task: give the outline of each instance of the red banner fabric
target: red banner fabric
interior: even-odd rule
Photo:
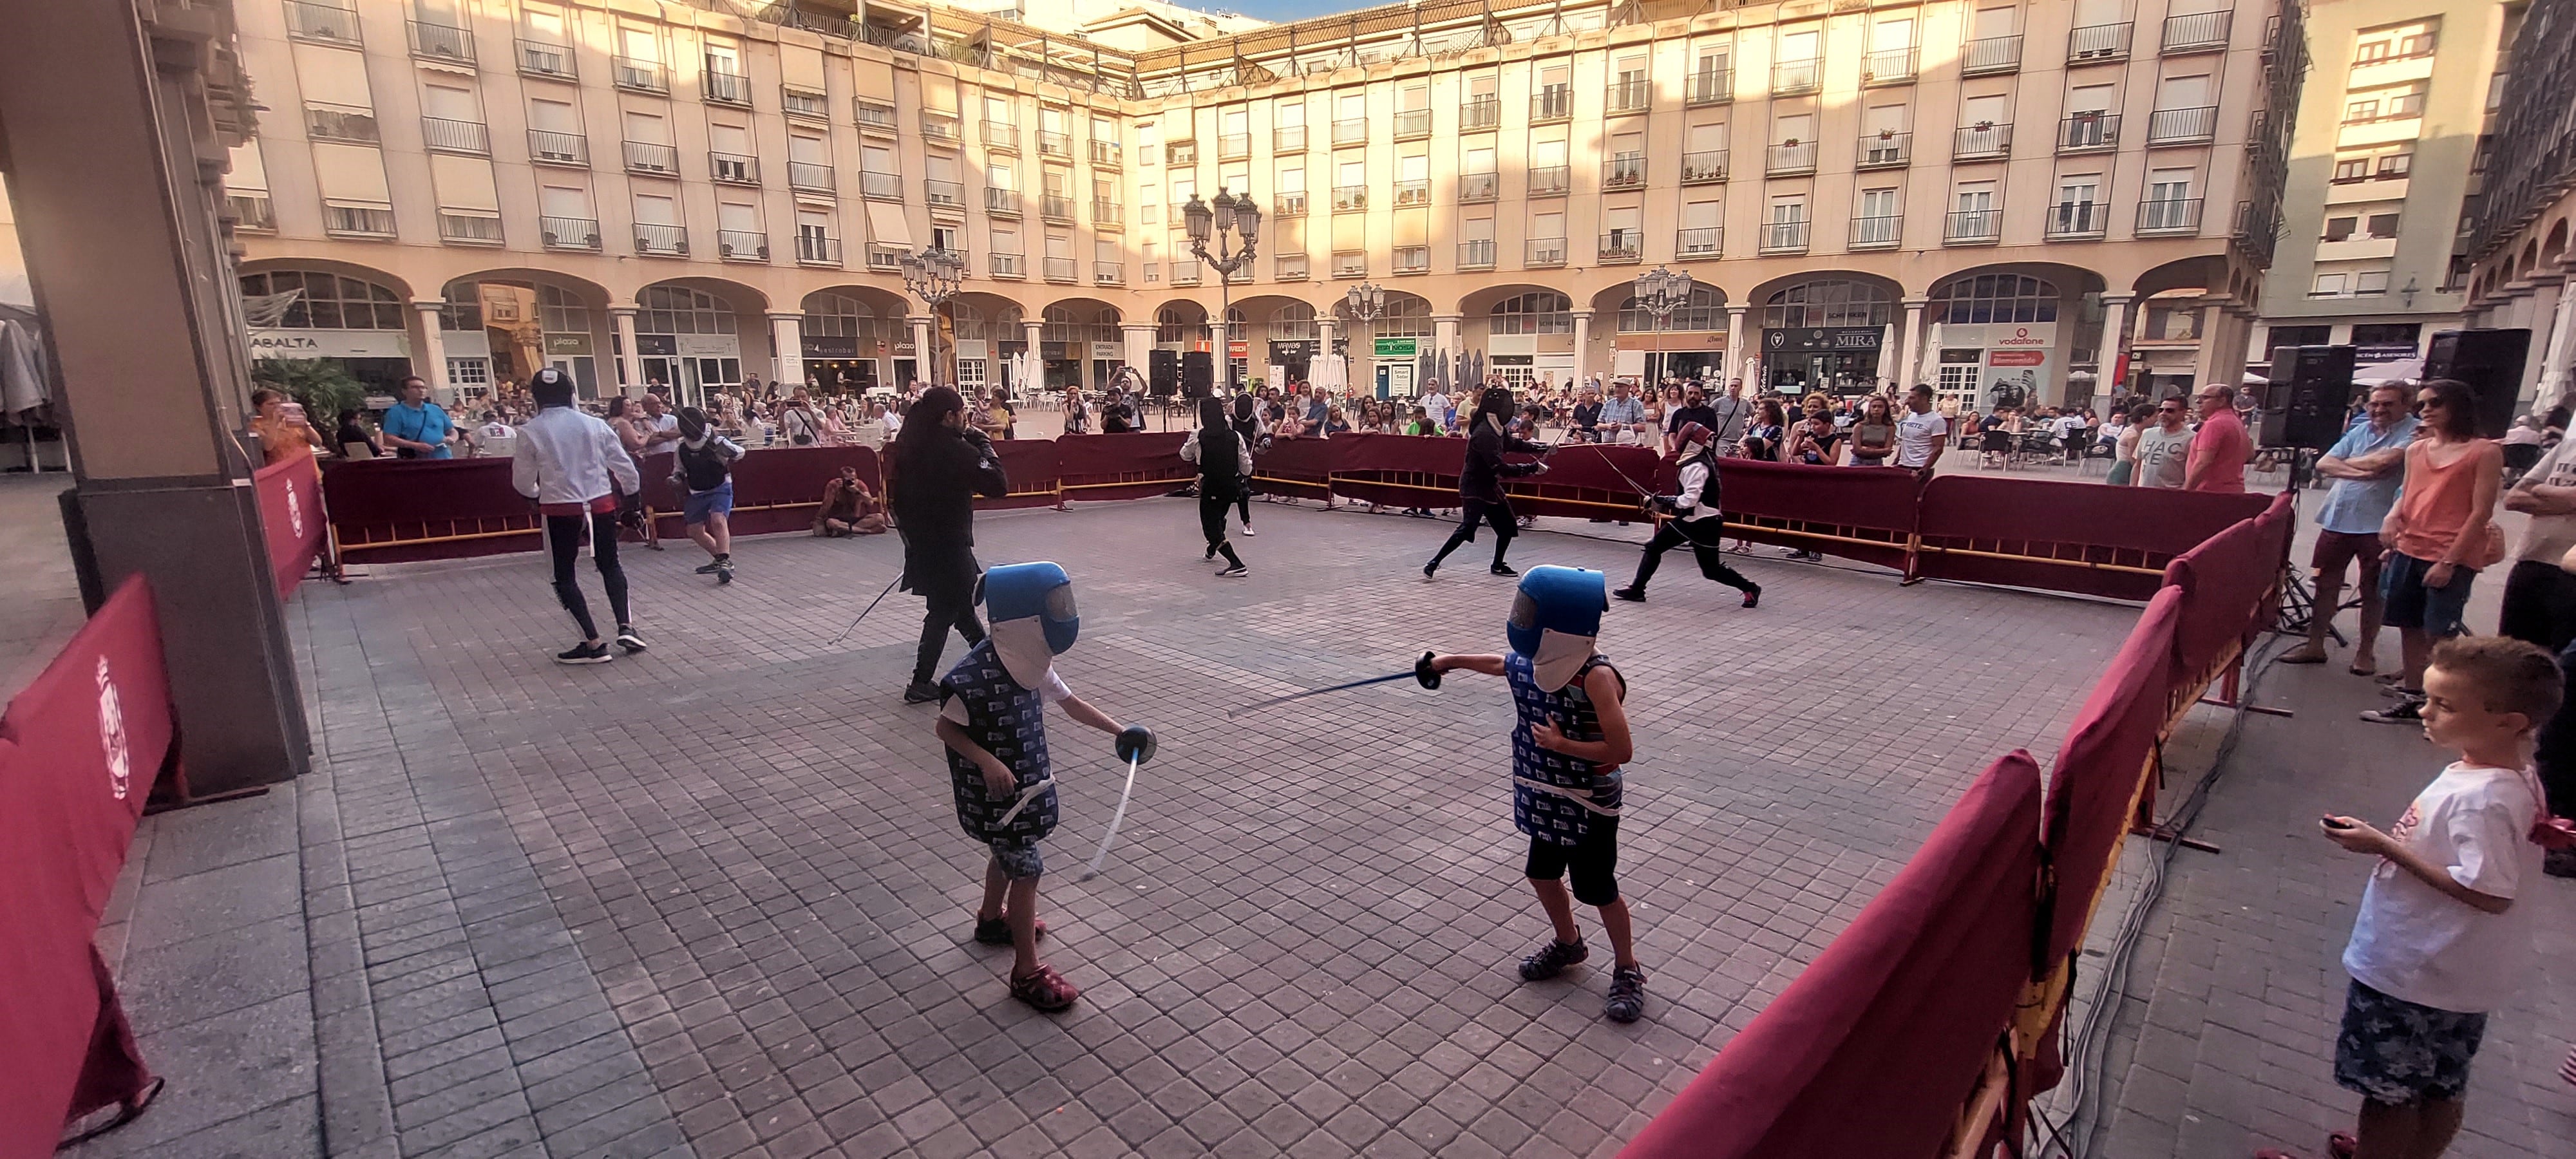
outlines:
[[[2039,773],[2028,753],[2016,750],[1987,768],[1878,897],[1621,1152],[1628,1159],[1770,1159],[1786,1156],[1930,1156],[1940,1151],[1994,1049],[2030,972],[2030,931],[2037,912]]]
[[[1721,459],[1719,465],[1722,499],[1731,534],[1751,541],[1805,549],[1902,570],[1908,562],[1907,542],[1916,525],[1919,486],[1914,472],[1897,468],[1841,467],[1775,463],[1743,459]]]
[[[270,465],[254,474],[254,484],[272,569],[281,599],[289,597],[323,549],[326,522],[320,478],[309,456]]]
[[[1652,449],[1632,446],[1566,445],[1543,456],[1507,454],[1506,462],[1523,463],[1542,458],[1550,470],[1545,474],[1507,480],[1507,490],[1516,514],[1591,518],[1638,519],[1645,500],[1654,493],[1669,493],[1672,470]]]
[[[1344,446],[1343,438],[1307,438],[1274,439],[1266,449],[1255,449],[1255,487],[1262,493],[1305,499],[1329,500],[1332,494],[1330,477],[1338,468]]]
[[[2222,531],[2170,561],[2163,579],[2180,590],[2181,604],[2176,634],[2176,692],[2185,691],[2213,678],[2245,638],[2268,618],[2268,597],[2279,580],[2291,521],[2289,497],[2281,496],[2274,507]]]
[[[809,529],[827,484],[845,466],[857,468],[860,478],[877,494],[884,495],[883,470],[878,452],[865,446],[768,448],[747,454],[733,464],[734,508],[728,523],[733,535],[747,535]],[[670,479],[676,469],[676,452],[651,454],[640,464],[644,503],[654,510],[657,527],[665,537],[685,534],[682,512],[686,492]]]
[[[1457,489],[1464,462],[1466,440],[1441,437],[1356,433],[1327,439],[1337,461],[1331,490],[1344,498],[1402,508],[1421,507],[1437,509],[1457,505]]]
[[[541,549],[541,523],[531,502],[517,493],[511,483],[511,461],[499,457],[461,460],[374,460],[332,463],[325,468],[324,487],[333,526],[339,537],[343,554],[359,563],[466,557]]]
[[[2155,594],[2166,562],[2232,525],[2261,514],[2268,499],[2262,495],[2222,494],[1972,475],[1943,475],[1923,487],[1920,499],[1916,576],[2031,587],[2142,601]]]
[[[2059,963],[2079,945],[2096,898],[2107,878],[2131,820],[2131,804],[2144,782],[2146,793],[2155,789],[2145,772],[2164,725],[2174,674],[2174,645],[2184,597],[2179,589],[2167,586],[2152,598],[2078,713],[2062,744],[2050,781],[2043,835],[2058,880],[2054,914],[2050,914],[2046,961]]]
[[[0,1023],[0,1057],[10,1061],[9,1082],[0,1083],[0,1154],[47,1155],[67,1120],[134,1094],[147,1077],[96,963],[91,943],[126,855],[136,822],[173,741],[174,727],[152,593],[140,576],[128,579],[0,717],[0,881],[0,930],[0,997],[10,1008]]]
[[[1056,439],[1060,485],[1064,501],[1087,501],[1145,498],[1167,493],[1194,480],[1196,468],[1179,457],[1178,451],[1187,435],[1177,432],[1100,435],[1067,435]]]

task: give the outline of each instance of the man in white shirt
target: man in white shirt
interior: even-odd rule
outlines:
[[[573,382],[555,367],[537,372],[529,388],[541,411],[519,430],[512,468],[514,488],[538,504],[553,565],[553,589],[584,633],[584,641],[555,657],[558,663],[573,665],[606,663],[614,658],[600,636],[574,572],[585,529],[617,624],[616,643],[630,655],[648,648],[630,624],[627,583],[617,554],[619,496],[640,492],[641,474],[617,433],[607,423],[575,407]]]
[[[474,429],[472,442],[475,453],[482,457],[512,457],[517,429],[503,419],[498,410],[486,410],[483,423]]]
[[[2086,427],[2085,420],[2077,410],[2070,408],[2061,411],[2052,422],[2052,431],[2064,451],[2065,461],[2071,464],[2079,462],[2083,448],[2079,437]]]
[[[1927,384],[1917,383],[1909,392],[1906,412],[1896,423],[1897,448],[1894,465],[1915,470],[1920,480],[1928,482],[1946,448],[1949,429],[1948,420],[1933,409],[1933,389]]]
[[[1450,424],[1451,405],[1449,399],[1438,384],[1434,383],[1429,392],[1421,396],[1419,403],[1424,408],[1427,420],[1446,430]]]

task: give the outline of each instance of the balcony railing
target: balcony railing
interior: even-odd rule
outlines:
[[[988,186],[984,191],[984,202],[987,213],[1000,216],[1018,217],[1021,213],[1020,194],[1016,190]]]
[[[763,233],[752,231],[719,229],[718,233],[719,259],[731,261],[764,262],[768,260],[768,237]]]
[[[1768,222],[1763,224],[1760,251],[1765,254],[1790,254],[1806,252],[1809,245],[1810,221],[1798,220]]]
[[[1495,268],[1497,257],[1497,244],[1491,238],[1459,242],[1456,265],[1459,270],[1489,270]]]
[[[1675,255],[1677,259],[1690,260],[1706,260],[1721,257],[1723,227],[1680,228],[1676,234]]]
[[[1636,263],[1642,259],[1642,235],[1633,230],[1603,234],[1598,238],[1597,261],[1606,264]]]
[[[1368,275],[1368,259],[1366,251],[1336,251],[1332,256],[1332,276],[1339,278],[1349,278],[1364,277]]]
[[[2017,35],[1973,39],[1964,46],[1961,61],[1961,75],[1966,76],[1986,75],[2014,71],[2019,67],[2023,38]]]
[[[469,29],[411,19],[407,23],[411,55],[436,61],[472,63],[475,59],[473,36]]]
[[[1368,139],[1368,123],[1366,117],[1337,119],[1333,122],[1332,129],[1333,142],[1336,146],[1363,143]]]
[[[661,61],[639,58],[618,56],[612,58],[612,77],[616,87],[637,91],[664,94],[668,93],[668,84]]]
[[[1849,249],[1868,249],[1891,248],[1900,243],[1903,219],[1900,214],[1852,217],[1850,224]]]
[[[1273,131],[1273,152],[1281,154],[1305,153],[1307,146],[1307,137],[1306,126],[1296,125],[1275,127]]]
[[[623,143],[624,166],[628,171],[665,176],[676,176],[678,169],[678,153],[675,146],[627,141]]]
[[[924,178],[924,203],[934,211],[956,213],[962,213],[965,207],[964,186],[958,182]]]
[[[1300,253],[1274,255],[1274,279],[1282,281],[1300,281],[1308,279],[1310,275],[1308,254]]]
[[[1727,178],[1728,151],[1723,149],[1687,152],[1682,155],[1680,172],[1682,184],[1688,185],[1724,182]]]
[[[1334,187],[1334,207],[1337,212],[1364,210],[1368,203],[1368,188],[1363,185],[1348,185]]]
[[[1731,68],[1704,69],[1691,73],[1686,92],[1686,103],[1693,106],[1731,102],[1733,80]]]
[[[635,223],[634,228],[635,247],[638,255],[657,256],[684,256],[690,251],[685,227],[678,225]]]
[[[229,191],[226,198],[227,212],[234,218],[236,230],[264,232],[274,232],[275,226],[272,201],[266,191]]]
[[[1087,142],[1087,150],[1090,163],[1097,167],[1118,167],[1122,166],[1123,148],[1120,142],[1107,140],[1093,139]]]
[[[1457,199],[1461,204],[1490,202],[1495,201],[1499,194],[1499,174],[1494,172],[1461,173],[1458,178]]]
[[[827,192],[836,189],[835,172],[832,166],[818,163],[790,161],[788,165],[789,186],[796,190]]]
[[[355,9],[336,4],[309,2],[305,0],[286,0],[284,8],[288,32],[292,38],[353,46],[362,45],[361,21]]]
[[[711,179],[719,183],[746,185],[758,185],[760,181],[758,159],[754,156],[711,151],[709,155]]]
[[[1429,136],[1432,128],[1432,119],[1430,111],[1426,109],[1400,110],[1395,114],[1395,137],[1399,140],[1416,139]]]
[[[2056,150],[2062,154],[2116,148],[2119,136],[2120,114],[2087,111],[2062,119]]]
[[[1553,196],[1566,194],[1570,189],[1570,167],[1562,165],[1533,167],[1527,170],[1528,185],[1527,191],[1530,196]]]
[[[1799,60],[1786,60],[1775,62],[1772,72],[1772,95],[1791,95],[1816,92],[1819,88],[1821,79],[1821,60],[1813,58]]]
[[[1572,93],[1570,85],[1558,84],[1543,87],[1531,97],[1530,119],[1532,123],[1572,119]]]
[[[1394,205],[1398,207],[1430,205],[1431,201],[1431,191],[1430,182],[1426,179],[1395,182],[1394,190]]]
[[[1392,271],[1397,274],[1423,274],[1431,271],[1430,250],[1428,246],[1398,246],[1391,250]]]
[[[1274,196],[1270,212],[1273,217],[1304,217],[1308,211],[1308,194],[1302,190],[1278,192]]]
[[[1043,259],[1043,273],[1045,280],[1050,282],[1069,283],[1076,280],[1078,269],[1075,259],[1068,257],[1049,256]]]
[[[1766,174],[1770,176],[1788,176],[1814,173],[1817,163],[1817,142],[1799,141],[1772,145],[1767,148]]]
[[[1550,238],[1531,238],[1525,240],[1525,251],[1524,266],[1530,268],[1548,268],[1565,266],[1567,259],[1567,246],[1565,237]]]
[[[2218,111],[2216,106],[2158,110],[2151,111],[2147,140],[2149,146],[2201,144],[2213,140]]]
[[[1220,160],[1237,160],[1248,158],[1251,151],[1250,147],[1251,135],[1247,133],[1221,133],[1218,137],[1218,156]]]
[[[329,235],[389,239],[396,236],[395,216],[390,205],[379,203],[324,203],[324,230]]]
[[[380,143],[380,132],[372,109],[309,102],[306,107],[306,126],[309,137],[316,140],[371,144]]]
[[[504,241],[502,220],[497,213],[482,211],[460,211],[442,207],[438,213],[441,241],[457,244],[482,245],[501,245]]]
[[[992,149],[1016,152],[1019,146],[1018,129],[1015,123],[988,119],[980,122],[980,135],[983,144]]]
[[[861,171],[861,193],[863,198],[881,200],[903,200],[901,174],[870,171]]]
[[[1944,244],[1986,244],[2000,241],[2001,211],[1993,209],[1953,211],[1945,215]]]
[[[1890,131],[1864,135],[1857,144],[1856,166],[1861,169],[1879,169],[1906,166],[1910,161],[1911,133]]]
[[[431,151],[458,153],[489,156],[490,151],[488,127],[480,122],[430,117],[423,117],[424,147]]]
[[[2133,29],[2131,22],[2076,27],[2070,31],[2068,57],[2070,63],[2114,61],[2127,58]]]
[[[2213,11],[2170,16],[2163,21],[2160,51],[2166,54],[2208,51],[2224,49],[2228,44],[2232,23],[2232,10],[2221,9]]]
[[[924,138],[931,142],[954,145],[961,139],[961,129],[959,117],[949,114],[924,111],[921,115],[921,131]]]
[[[1095,199],[1090,206],[1092,222],[1097,226],[1118,227],[1123,226],[1123,207],[1120,203]]]
[[[2106,205],[2090,202],[2063,202],[2049,208],[2044,235],[2051,240],[2099,238],[2105,235],[2109,213]]]
[[[1026,274],[1024,254],[995,252],[988,255],[988,268],[991,277],[1003,279],[1025,279]]]
[[[577,75],[576,57],[570,46],[522,38],[516,41],[518,68],[523,74],[560,79],[575,79]]]
[[[549,216],[540,216],[539,221],[542,245],[547,249],[585,251],[598,251],[601,247],[601,233],[599,224],[595,219]]]
[[[1905,83],[1913,81],[1917,74],[1918,49],[1909,47],[1874,51],[1865,58],[1863,78],[1865,83],[1880,85]]]
[[[2010,156],[2013,127],[2008,122],[1978,126],[1961,127],[1954,130],[1953,160],[1991,159]]]
[[[747,77],[739,73],[717,68],[711,60],[703,78],[703,97],[708,102],[748,107],[752,104],[750,84]]]
[[[1646,184],[1647,159],[1644,153],[1617,154],[1604,162],[1602,177],[1602,189],[1618,189],[1641,188]]]
[[[1642,76],[1612,81],[1605,91],[1605,108],[1609,113],[1616,114],[1646,112],[1650,108],[1652,96],[1652,84]]]
[[[560,165],[587,168],[589,164],[586,136],[581,134],[532,129],[528,133],[528,145],[531,161],[538,164]]]
[[[801,230],[796,236],[796,259],[800,265],[839,267],[842,263],[842,251],[840,241],[828,235]]]
[[[2136,232],[2141,235],[2189,234],[2199,231],[2203,198],[2165,198],[2140,201],[2138,206]]]
[[[1194,140],[1167,142],[1165,146],[1166,160],[1168,164],[1175,166],[1195,165],[1197,161],[1196,145]]]
[[[1202,282],[1202,265],[1194,258],[1183,259],[1181,255],[1175,255],[1176,259],[1170,268],[1169,284],[1176,286],[1196,286]]]
[[[1123,263],[1117,262],[1095,261],[1094,284],[1110,286],[1123,285],[1125,280]]]
[[[893,134],[897,132],[897,112],[893,106],[861,100],[853,100],[854,121],[862,131],[883,134]]]
[[[1460,131],[1478,131],[1494,129],[1499,125],[1501,101],[1496,95],[1485,95],[1470,98],[1460,105]]]
[[[819,120],[828,119],[828,101],[824,94],[807,90],[781,86],[781,108],[783,113],[788,116]]]
[[[1046,156],[1071,157],[1070,143],[1071,139],[1068,133],[1041,129],[1036,134],[1036,146],[1039,153]]]
[[[1073,200],[1067,195],[1049,193],[1041,195],[1041,216],[1049,220],[1070,223],[1074,220]]]

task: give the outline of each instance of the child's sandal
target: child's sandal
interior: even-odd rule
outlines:
[[[1011,978],[1010,992],[1013,997],[1042,1012],[1054,1013],[1070,1008],[1079,996],[1079,991],[1048,965],[1040,964],[1032,974]]]
[[[973,934],[973,940],[980,944],[992,946],[1009,946],[1014,943],[1006,918],[978,919]],[[1046,926],[1042,919],[1035,923],[1035,939],[1043,941],[1046,931]]]

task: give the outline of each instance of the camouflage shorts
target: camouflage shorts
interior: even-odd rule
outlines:
[[[1042,877],[1044,862],[1040,849],[1035,840],[1014,838],[990,842],[990,848],[995,862],[1000,865],[1007,877],[1013,880],[1027,880]]]
[[[2334,1075],[2338,1084],[2382,1105],[2402,1105],[2430,1099],[2459,1099],[2466,1090],[2470,1062],[2480,1044],[2488,1015],[2445,1011],[2390,996],[2355,980],[2351,984],[2335,1052]]]

